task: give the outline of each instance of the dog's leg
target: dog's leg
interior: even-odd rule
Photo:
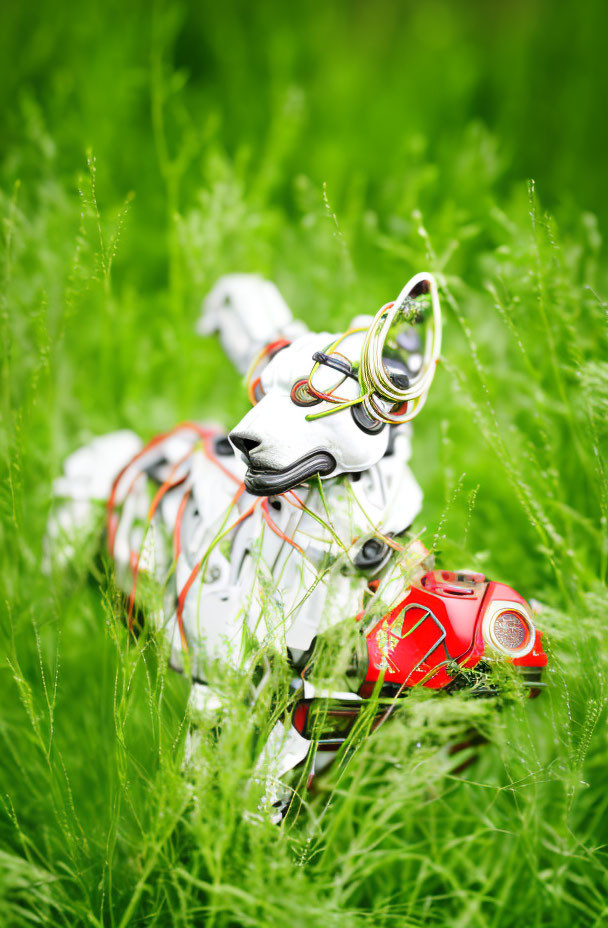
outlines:
[[[201,747],[204,731],[214,725],[219,723],[223,705],[222,698],[206,684],[194,681],[192,685],[188,702],[189,718],[190,722],[186,737],[183,766],[186,771],[199,769],[201,762]]]
[[[271,731],[256,764],[252,782],[263,787],[263,795],[258,807],[261,815],[267,815],[274,824],[281,822],[289,807],[294,792],[282,781],[282,777],[305,760],[311,747],[311,742],[298,733],[293,726],[278,722]],[[219,728],[229,707],[213,689],[205,684],[193,682],[189,698],[189,709],[190,723],[186,738],[183,766],[184,772],[193,776],[203,770],[204,760],[202,746],[205,735],[215,726]]]
[[[257,762],[254,781],[264,783],[264,793],[259,806],[260,812],[268,815],[273,823],[279,824],[287,812],[294,792],[282,781],[282,777],[305,760],[311,748],[312,743],[301,735],[293,726],[279,721],[272,730]]]

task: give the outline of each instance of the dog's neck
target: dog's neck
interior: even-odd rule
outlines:
[[[312,478],[281,497],[268,499],[272,518],[281,510],[280,500],[285,500],[287,512],[280,521],[282,525],[294,525],[288,515],[292,503],[301,503],[316,521],[315,534],[319,541],[329,545],[332,553],[348,552],[351,559],[357,558],[361,567],[371,566],[377,558],[371,556],[357,557],[368,539],[402,534],[409,528],[421,505],[422,495],[419,487],[401,454],[388,455],[375,464],[363,471],[324,478]]]
[[[406,432],[396,435],[390,452],[366,470],[329,477],[313,477],[281,495],[257,498],[243,493],[238,499],[238,525],[242,524],[242,517],[250,510],[260,515],[252,521],[249,517],[234,539],[248,536],[250,544],[270,529],[278,543],[280,536],[287,546],[293,533],[295,542],[308,554],[317,543],[326,550],[328,544],[333,553],[351,549],[358,538],[363,545],[366,539],[386,535],[399,535],[410,526],[421,507],[422,493],[407,464],[410,454],[409,436]],[[231,479],[219,478],[216,465],[201,452],[192,462],[193,493],[202,512],[207,514],[201,545],[211,540],[226,527],[226,505],[233,505],[234,483],[243,479],[245,464],[234,456],[224,458],[225,465],[232,473]],[[301,518],[307,509],[311,512],[308,519]]]

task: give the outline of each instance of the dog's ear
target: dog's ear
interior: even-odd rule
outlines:
[[[430,286],[427,280],[423,279],[411,287],[404,295],[403,290],[395,304],[399,309],[386,333],[382,347],[382,363],[389,379],[399,390],[407,390],[420,372],[423,362],[423,354],[422,329],[431,309]]]
[[[403,289],[395,301],[381,308],[369,326],[361,355],[361,380],[366,396],[361,405],[368,418],[395,425],[412,419],[424,405],[433,378],[441,347],[441,316],[437,285],[432,275],[424,272],[412,278]]]

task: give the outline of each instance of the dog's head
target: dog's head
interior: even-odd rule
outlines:
[[[385,453],[388,442],[388,429],[377,427],[365,433],[357,424],[349,407],[320,418],[306,418],[332,408],[332,404],[320,400],[308,391],[307,384],[315,363],[313,356],[326,350],[336,337],[328,333],[305,335],[278,351],[262,372],[256,391],[258,401],[229,435],[231,442],[244,456],[248,465],[245,481],[248,491],[257,495],[271,495],[283,493],[315,474],[326,476],[364,470],[376,463]],[[362,342],[362,335],[348,337],[347,341],[349,362],[359,361]],[[347,376],[340,387],[340,397],[355,399],[359,394],[358,383]],[[330,368],[322,373],[330,389],[342,377],[340,373]]]
[[[235,447],[242,453],[248,467],[244,482],[249,493],[266,496],[287,492],[314,475],[325,477],[363,471],[377,463],[388,450],[390,428],[411,419],[422,406],[432,379],[439,350],[439,312],[435,281],[428,275],[416,275],[395,302],[382,308],[374,319],[369,318],[339,336],[326,333],[304,335],[291,342],[273,345],[259,377],[253,373],[249,391],[254,405],[228,436]],[[431,337],[423,347],[415,325],[423,319],[417,315],[425,300],[431,308]]]

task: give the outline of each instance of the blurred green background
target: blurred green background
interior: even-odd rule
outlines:
[[[608,8],[602,0],[557,3],[546,0],[316,3],[6,2],[0,8],[2,278],[1,573],[3,616],[1,648],[0,921],[1,925],[479,925],[604,925],[607,917],[606,736],[606,424],[608,379],[603,231],[608,217],[606,101]],[[233,270],[260,272],[276,281],[295,312],[315,327],[339,328],[358,312],[373,312],[423,267],[439,275],[445,316],[444,357],[427,406],[415,424],[413,468],[426,493],[418,528],[445,566],[473,566],[541,601],[550,661],[547,692],[533,704],[516,700],[499,712],[463,696],[434,702],[413,696],[411,715],[386,726],[310,798],[295,822],[281,832],[243,819],[255,740],[265,728],[264,704],[254,714],[235,708],[235,723],[208,750],[194,810],[180,772],[187,684],[156,662],[153,642],[131,648],[122,624],[122,607],[105,567],[85,551],[75,568],[47,582],[39,569],[53,477],[67,454],[95,434],[127,426],[147,437],[187,417],[233,424],[246,408],[246,393],[215,343],[192,335],[201,300],[220,274]],[[492,740],[463,777],[455,777],[442,745],[474,725]]]

